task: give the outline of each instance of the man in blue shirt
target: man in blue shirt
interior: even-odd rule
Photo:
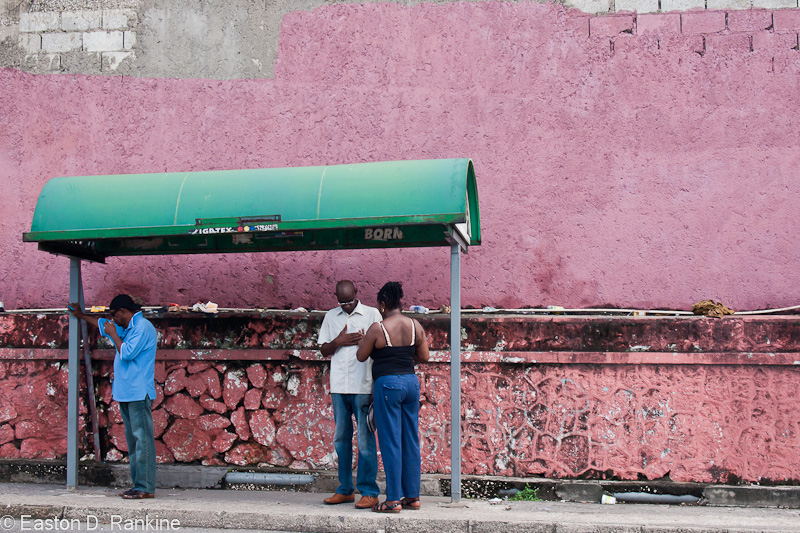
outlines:
[[[69,305],[73,315],[98,328],[101,335],[111,339],[115,346],[114,373],[112,385],[112,396],[119,404],[125,430],[133,488],[119,494],[126,499],[139,499],[154,498],[156,465],[155,458],[155,446],[151,405],[156,396],[154,384],[154,370],[157,340],[157,334],[153,325],[143,317],[140,308],[129,295],[121,294],[113,299],[110,305],[111,320],[86,315],[76,302]]]

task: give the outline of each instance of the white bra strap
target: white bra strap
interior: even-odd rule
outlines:
[[[411,319],[412,323],[412,333],[411,346],[414,346],[415,344],[415,324],[414,319]]]
[[[385,328],[382,322],[378,323],[383,331],[383,333],[388,347],[392,347],[392,346],[388,333]]]

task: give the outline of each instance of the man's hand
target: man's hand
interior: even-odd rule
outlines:
[[[347,327],[346,324],[337,337],[333,340],[333,344],[337,347],[348,346],[353,346],[358,344],[358,342],[364,337],[363,331],[359,331],[351,333],[347,333]]]
[[[113,338],[118,336],[117,333],[116,327],[113,321],[111,320],[106,320],[104,324],[104,328],[103,328],[106,334]]]
[[[94,327],[98,327],[98,317],[90,315],[84,314],[84,309],[79,303],[75,302],[68,305],[68,310],[73,316],[79,320],[84,320],[90,325]]]
[[[83,307],[77,302],[73,302],[68,305],[68,311],[74,316],[78,319],[84,319]]]
[[[356,346],[364,335],[362,331],[351,333],[347,333],[347,327],[346,325],[337,336],[332,341],[325,343],[320,346],[320,352],[325,357],[332,357],[338,348],[344,346]]]
[[[118,354],[122,349],[122,340],[119,336],[114,322],[111,320],[107,320],[104,324],[103,328],[105,333],[109,336],[114,343]]]

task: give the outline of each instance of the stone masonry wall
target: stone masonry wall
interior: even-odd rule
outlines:
[[[800,398],[800,321],[792,317],[711,319],[699,318],[472,317],[465,320],[462,335],[466,349],[462,371],[462,452],[464,474],[615,479],[671,479],[675,481],[797,483],[800,478],[800,418],[795,407]],[[160,332],[156,377],[158,396],[153,405],[159,462],[268,466],[295,469],[335,469],[332,447],[333,419],[328,389],[328,365],[313,348],[320,315],[279,314],[255,316],[153,318]],[[66,412],[65,316],[0,316],[0,457],[61,458],[65,454]],[[450,380],[447,351],[447,318],[423,318],[434,353],[430,363],[417,367],[421,383],[420,429],[424,472],[449,472]],[[94,372],[104,461],[120,461],[126,453],[124,431],[116,402],[111,401],[111,351],[103,344],[95,350]],[[84,388],[81,399],[81,453],[92,451]]]

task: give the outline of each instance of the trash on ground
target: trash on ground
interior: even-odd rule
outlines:
[[[723,304],[712,300],[703,300],[692,305],[692,312],[697,315],[702,315],[719,318],[725,315],[730,315],[734,314],[734,311]]]
[[[199,302],[193,305],[191,309],[193,311],[207,313],[216,314],[218,311],[218,305],[210,301],[206,303]]]
[[[612,505],[616,504],[617,499],[613,496],[610,496],[604,493],[601,497],[601,504],[608,505]]]

